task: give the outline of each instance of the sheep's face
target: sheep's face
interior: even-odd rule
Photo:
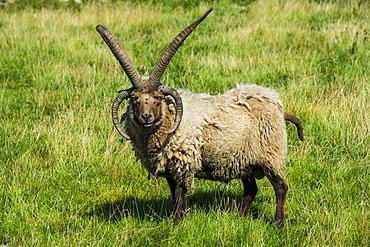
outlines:
[[[135,120],[139,122],[142,126],[147,128],[150,127],[161,119],[162,115],[162,104],[164,99],[164,95],[158,90],[149,89],[146,87],[142,87],[144,88],[138,89],[133,91],[131,95],[131,103],[133,110]]]

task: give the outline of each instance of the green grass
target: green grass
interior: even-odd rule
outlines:
[[[86,1],[81,5],[56,1],[18,1],[0,5],[0,139],[0,243],[12,246],[370,246],[370,240],[370,41],[369,1],[286,1],[270,0],[248,1],[128,1]],[[172,203],[165,179],[147,178],[147,174],[136,161],[128,141],[121,143],[110,119],[110,106],[118,90],[130,87],[130,83],[95,29],[96,24],[103,24],[111,30],[131,57],[142,75],[148,75],[167,45],[177,33],[200,16],[212,5],[214,10],[177,52],[162,79],[163,84],[194,91],[218,94],[234,87],[236,82],[253,83],[273,88],[280,92],[286,111],[299,117],[303,122],[306,139],[303,143],[299,141],[294,128],[288,123],[289,153],[287,164],[287,178],[290,188],[287,199],[285,229],[275,229],[273,222],[275,200],[272,187],[265,179],[257,182],[260,189],[248,217],[240,217],[237,211],[243,187],[238,180],[227,184],[198,180],[187,198],[186,217],[180,226],[174,226],[171,217]]]

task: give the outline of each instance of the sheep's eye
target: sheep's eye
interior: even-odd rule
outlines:
[[[154,99],[158,101],[161,101],[163,99],[162,96],[154,96]]]

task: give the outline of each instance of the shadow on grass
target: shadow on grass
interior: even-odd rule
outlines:
[[[87,216],[96,216],[104,220],[111,222],[116,222],[127,217],[133,217],[139,220],[163,221],[172,220],[173,205],[173,201],[170,194],[167,199],[149,199],[147,200],[131,197],[98,206],[93,210],[84,215]],[[190,194],[186,197],[185,214],[196,210],[206,213],[216,212],[217,213],[233,213],[238,212],[242,196],[233,192],[213,190],[211,191],[201,191]],[[262,202],[256,197],[249,213],[253,219],[261,219],[266,221],[270,221],[272,217],[266,217],[260,206]]]

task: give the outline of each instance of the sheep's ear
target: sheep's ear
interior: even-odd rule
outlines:
[[[119,123],[121,124],[126,120],[127,114],[126,112],[123,114],[122,115]]]
[[[165,99],[164,97],[166,103],[169,107],[169,109],[170,113],[174,115],[176,112],[176,108],[175,110],[176,103],[173,97],[172,97],[168,95],[166,97],[165,95]]]

